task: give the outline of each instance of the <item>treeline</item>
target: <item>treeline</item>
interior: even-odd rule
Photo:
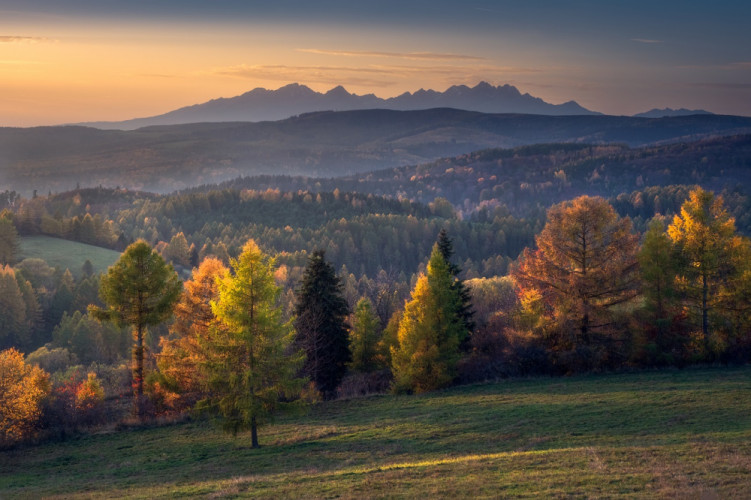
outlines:
[[[550,207],[545,225],[506,276],[464,280],[454,257],[454,241],[444,229],[436,236],[426,265],[402,290],[409,293],[401,302],[391,287],[372,282],[374,294],[360,294],[346,276],[338,275],[323,251],[312,252],[291,289],[289,271],[250,239],[228,266],[215,257],[203,258],[182,287],[173,268],[144,240],[131,245],[101,281],[100,304],[68,317],[55,329],[54,342],[19,360],[16,350],[3,351],[0,362],[12,364],[15,383],[34,388],[34,396],[13,403],[10,390],[0,394],[8,406],[32,404],[36,410],[11,412],[22,436],[28,436],[44,414],[61,416],[44,380],[50,376],[34,366],[65,366],[64,355],[90,356],[80,349],[100,347],[99,360],[118,358],[124,345],[116,327],[130,326],[134,333],[131,366],[136,416],[184,411],[193,406],[221,415],[228,431],[251,429],[257,445],[256,429],[279,405],[389,390],[420,393],[456,383],[523,375],[546,375],[640,367],[683,366],[694,363],[748,363],[751,346],[751,241],[739,233],[722,197],[696,187],[673,217],[654,216],[643,236],[635,233],[631,219],[620,216],[604,198],[584,196]],[[73,405],[62,415],[92,419],[107,393],[100,379],[114,380],[112,371],[95,368],[57,386],[82,397],[86,411]],[[77,348],[76,331],[108,327],[98,342]],[[148,342],[148,328],[165,333]]]

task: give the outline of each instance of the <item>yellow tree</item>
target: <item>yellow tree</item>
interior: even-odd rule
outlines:
[[[160,341],[161,351],[157,358],[158,367],[168,382],[181,393],[195,393],[200,391],[202,386],[199,367],[205,360],[205,344],[209,337],[209,327],[216,320],[210,304],[219,298],[217,280],[224,278],[229,271],[221,261],[215,258],[207,258],[193,271],[192,278],[184,283],[183,293],[174,310],[174,323],[169,327],[173,338],[163,337]]]
[[[394,375],[394,388],[398,391],[424,392],[437,389],[451,383],[456,375],[456,366],[460,356],[459,345],[467,337],[468,331],[463,312],[464,302],[454,286],[454,277],[437,244],[435,244],[427,268],[427,273],[420,276],[412,293],[411,300],[405,304],[404,313],[398,327],[398,344],[391,347],[392,371]]]
[[[222,415],[224,429],[233,433],[250,429],[252,447],[258,447],[257,427],[269,419],[274,411],[289,406],[289,401],[300,394],[304,380],[295,376],[303,361],[303,352],[292,348],[294,333],[291,324],[282,322],[282,311],[279,301],[281,290],[274,282],[274,260],[262,252],[253,240],[248,240],[239,258],[230,260],[234,274],[227,274],[219,283],[219,299],[212,303],[212,310],[218,321],[209,329],[210,337],[206,344],[207,359],[204,365],[211,396],[200,406],[216,410]]]
[[[620,218],[610,204],[601,197],[583,196],[554,206],[548,210],[546,225],[536,238],[537,250],[525,249],[519,265],[513,274],[520,287],[522,298],[534,296],[543,302],[542,313],[560,326],[572,323],[579,339],[585,346],[593,343],[594,337],[612,325],[611,308],[635,298],[638,284],[638,265],[636,255],[638,239],[633,233],[629,218]]]
[[[13,348],[0,352],[0,446],[10,445],[23,439],[32,433],[41,415],[41,404],[43,400],[49,393],[49,375],[38,367],[26,364],[21,353]]]
[[[735,234],[735,220],[725,209],[722,197],[701,188],[696,188],[690,192],[688,200],[682,205],[680,214],[675,215],[668,229],[668,234],[683,258],[683,264],[679,271],[679,286],[694,316],[700,318],[701,330],[706,346],[709,342],[711,314],[716,308],[720,307],[723,300],[727,303],[734,302],[729,291],[733,281],[739,277],[738,259],[733,258],[734,249],[742,251],[743,239]]]

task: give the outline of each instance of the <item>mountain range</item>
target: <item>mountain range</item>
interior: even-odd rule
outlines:
[[[526,93],[522,94],[516,87],[510,85],[494,86],[486,82],[481,82],[474,87],[462,85],[453,86],[442,92],[421,89],[413,93],[407,92],[392,98],[383,99],[372,94],[358,95],[350,93],[340,85],[324,93],[316,92],[304,85],[290,84],[275,90],[257,88],[239,96],[228,98],[219,98],[200,104],[184,107],[161,115],[116,122],[89,122],[82,125],[103,129],[113,129],[130,130],[153,125],[170,125],[206,122],[248,122],[275,121],[306,113],[320,111],[346,111],[366,109],[411,110],[422,110],[434,108],[450,108],[487,113],[510,113],[558,116],[565,115],[597,115],[601,114],[588,110],[572,100],[561,104],[552,104]]]

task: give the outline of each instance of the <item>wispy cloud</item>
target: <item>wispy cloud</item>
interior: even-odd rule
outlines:
[[[389,78],[392,72],[384,69],[345,67],[315,66],[269,65],[243,65],[229,67],[212,70],[211,74],[240,78],[279,81],[286,81],[349,85],[358,86],[387,87],[397,83]]]
[[[483,57],[461,54],[440,53],[426,52],[392,52],[370,51],[358,51],[330,50],[311,48],[298,48],[297,51],[302,52],[316,54],[337,56],[350,57],[398,58],[416,60],[451,60],[474,61],[482,61],[487,59]]]
[[[44,37],[24,36],[4,35],[0,35],[0,43],[36,43],[52,41],[49,39]]]
[[[688,84],[693,87],[713,89],[720,90],[751,90],[751,83],[736,83],[714,82],[706,82],[702,83]]]
[[[655,44],[664,43],[664,41],[662,40],[654,39],[636,38],[632,38],[631,41],[646,44]]]

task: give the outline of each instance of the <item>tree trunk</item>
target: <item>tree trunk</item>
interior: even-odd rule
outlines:
[[[708,345],[708,305],[707,307],[708,299],[708,288],[707,277],[706,273],[703,273],[702,278],[702,330],[705,343]]]
[[[254,448],[259,448],[258,438],[257,433],[257,428],[256,417],[254,416],[252,417],[251,418],[251,447]]]
[[[143,396],[143,384],[144,362],[143,331],[143,325],[137,325],[136,338],[136,345],[134,349],[135,366],[134,371],[134,388],[135,392],[134,397],[134,414],[139,417],[141,417],[142,409],[141,401]]]

